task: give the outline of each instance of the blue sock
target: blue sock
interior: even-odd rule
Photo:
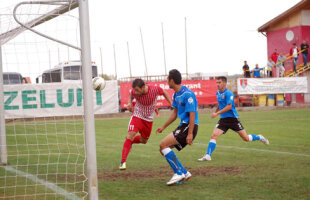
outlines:
[[[254,134],[250,134],[249,137],[249,141],[253,141],[260,140],[260,136],[258,136]]]
[[[211,139],[208,145],[207,152],[205,153],[211,156],[212,152],[215,150],[216,146],[216,140],[215,139]]]
[[[186,174],[187,172],[187,171],[183,166],[181,162],[177,159],[176,159],[179,167],[180,167],[183,174]]]
[[[167,155],[166,153],[165,157],[167,161],[173,170],[174,172],[175,173],[179,175],[181,175],[183,172],[182,168],[184,169],[182,165],[179,165],[179,163],[181,164],[177,158],[174,152],[171,150]]]

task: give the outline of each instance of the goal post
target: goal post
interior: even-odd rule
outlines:
[[[91,66],[91,59],[90,36],[89,18],[88,5],[88,0],[79,0],[80,29],[81,39],[81,54],[82,66],[84,66],[82,72],[84,100],[85,104],[84,106],[85,126],[85,135],[87,167],[88,186],[89,198],[91,200],[98,200],[97,160],[96,159],[96,145],[95,132],[94,113],[93,109],[91,75],[92,75]]]
[[[0,42],[0,158],[1,156],[0,160],[2,165],[6,165],[7,163],[7,153],[6,136],[5,122],[4,111],[4,105],[3,86],[3,80],[2,55],[2,46]]]

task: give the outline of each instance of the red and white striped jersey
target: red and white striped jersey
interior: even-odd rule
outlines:
[[[131,97],[136,99],[136,103],[134,109],[133,115],[146,121],[153,121],[153,116],[156,106],[157,101],[157,97],[160,95],[163,95],[163,89],[157,86],[148,86],[148,91],[147,93],[140,96],[136,94],[134,90],[131,90]]]

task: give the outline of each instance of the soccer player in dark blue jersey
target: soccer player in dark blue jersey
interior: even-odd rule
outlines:
[[[183,180],[189,180],[192,176],[190,172],[186,170],[176,156],[174,152],[171,148],[175,147],[179,151],[183,149],[187,144],[191,145],[193,141],[197,134],[198,128],[198,103],[195,94],[185,86],[181,85],[182,78],[180,72],[175,69],[170,71],[169,70],[168,83],[169,87],[175,91],[172,104],[173,110],[171,115],[164,125],[156,130],[156,133],[160,133],[179,117],[181,120],[180,124],[173,132],[169,134],[161,141],[160,146],[160,153],[164,156],[174,172],[174,174],[170,181],[167,182],[167,185],[172,185],[177,183]]]
[[[211,161],[211,155],[214,150],[216,146],[216,141],[219,136],[226,133],[228,129],[232,129],[233,131],[237,132],[242,139],[247,142],[254,141],[258,140],[265,144],[269,145],[269,141],[261,135],[257,135],[251,134],[248,136],[239,119],[239,116],[235,108],[234,101],[234,96],[232,92],[226,88],[227,78],[223,76],[216,78],[216,83],[219,90],[217,94],[218,107],[217,107],[216,111],[211,114],[211,118],[214,118],[220,115],[220,119],[216,125],[211,136],[210,142],[209,142],[206,154],[201,158],[197,161]]]

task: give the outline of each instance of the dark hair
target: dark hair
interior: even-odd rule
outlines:
[[[169,71],[169,75],[168,78],[169,80],[173,79],[176,85],[177,83],[177,85],[181,84],[182,80],[182,77],[180,72],[176,69],[173,69]]]
[[[220,76],[215,78],[217,79],[215,80],[221,80],[225,82],[226,84],[227,82],[227,78],[224,76]]]
[[[143,80],[141,79],[135,79],[132,84],[132,88],[134,88],[138,86],[140,88],[142,88],[145,84]]]
[[[293,43],[294,46],[296,46],[296,43]]]

